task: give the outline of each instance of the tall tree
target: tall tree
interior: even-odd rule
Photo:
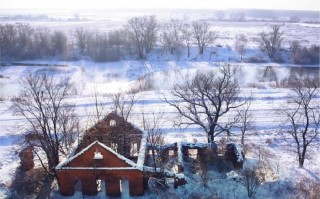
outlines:
[[[74,109],[74,105],[66,102],[66,100],[71,93],[71,89],[72,87],[68,79],[62,79],[58,80],[48,74],[40,73],[33,74],[29,73],[21,82],[21,92],[14,100],[11,108],[12,108],[14,112],[24,117],[28,125],[26,126],[25,143],[33,148],[34,153],[36,154],[45,170],[50,174],[55,175],[55,167],[59,162],[59,154],[66,154],[66,150],[70,149],[71,143],[77,138],[78,121]],[[46,158],[39,154],[43,151]]]
[[[79,27],[75,29],[75,37],[78,48],[81,55],[85,55],[87,50],[88,41],[90,36],[89,31],[83,28],[83,27]]]
[[[123,93],[119,92],[119,93],[114,94],[111,96],[112,108],[117,115],[121,117],[121,120],[119,125],[118,125],[122,134],[122,137],[120,141],[119,139],[119,144],[118,148],[120,152],[121,150],[125,156],[129,156],[130,152],[130,146],[127,145],[130,144],[130,133],[132,132],[128,132],[128,129],[126,124],[128,121],[133,108],[136,101],[135,98],[135,94],[127,93]]]
[[[187,22],[185,23],[184,23],[182,28],[183,36],[183,41],[184,41],[187,48],[187,55],[189,59],[190,56],[190,46],[192,43],[192,38],[191,25]]]
[[[150,146],[152,155],[153,166],[155,171],[160,167],[161,168],[162,166],[160,146],[164,144],[164,134],[162,128],[164,124],[163,119],[164,115],[163,111],[158,111],[157,113],[148,111],[150,115],[148,118],[145,113],[143,109],[142,111],[142,121],[144,129],[145,130],[147,134],[147,144]],[[157,152],[157,148],[158,150],[158,155]]]
[[[316,99],[320,93],[320,88],[319,77],[315,76],[306,76],[298,77],[294,76],[289,80],[289,84],[291,87],[291,92],[288,97],[287,105],[283,112],[285,115],[286,123],[289,127],[288,132],[293,138],[296,144],[296,151],[298,158],[299,166],[303,167],[307,152],[307,150],[310,145],[320,134],[319,130],[320,124],[320,113],[319,104],[317,104]]]
[[[206,21],[202,20],[197,20],[199,21],[193,21],[192,24],[192,34],[197,43],[199,50],[199,54],[203,54],[205,47],[206,47],[210,44],[213,44],[216,39],[218,38],[218,34],[215,32],[210,30],[210,26],[209,25]]]
[[[134,17],[128,20],[128,22],[125,27],[128,32],[133,40],[135,41],[135,45],[137,49],[139,59],[140,58],[141,59],[145,58],[146,54],[150,52],[152,50],[156,43],[157,38],[158,24],[157,20],[155,16],[145,16],[141,17]]]
[[[183,29],[183,24],[182,20],[176,19],[171,19],[168,23],[164,24],[163,29],[161,36],[161,42],[163,43],[164,49],[169,51],[172,54],[179,54],[180,50],[183,45],[184,38]]]
[[[280,48],[281,48],[283,40],[283,36],[284,32],[280,30],[281,26],[279,25],[273,25],[271,31],[266,33],[267,32],[263,32],[259,33],[259,37],[258,42],[261,50],[267,53],[267,54],[270,58],[274,58],[274,57]]]
[[[52,36],[51,39],[52,44],[52,48],[53,56],[61,56],[61,58],[65,59],[67,56],[67,37],[64,32],[60,31],[55,31]]]
[[[238,53],[240,57],[241,62],[243,58],[244,53],[245,54],[248,41],[247,37],[245,35],[241,34],[237,35],[236,34],[235,43],[235,49]]]
[[[231,110],[240,107],[247,102],[240,102],[240,96],[239,98],[240,89],[237,81],[235,77],[237,72],[236,68],[229,66],[231,65],[226,63],[218,68],[219,72],[215,73],[211,72],[203,73],[198,72],[195,77],[190,80],[186,80],[186,82],[182,84],[176,84],[173,89],[172,93],[174,100],[165,99],[168,104],[176,108],[179,113],[184,119],[179,122],[179,125],[196,125],[203,129],[208,134],[208,143],[214,142],[215,137],[223,132],[229,132],[230,128],[238,121],[234,118],[230,118],[227,122],[221,122],[221,117],[225,116]]]

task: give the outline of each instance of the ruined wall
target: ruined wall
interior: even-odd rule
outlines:
[[[144,191],[143,180],[143,172],[135,169],[129,170],[85,170],[87,169],[71,170],[57,170],[57,176],[61,195],[70,196],[74,194],[74,188],[76,179],[80,180],[82,185],[82,193],[86,195],[97,195],[97,187],[96,180],[100,179],[105,181],[106,187],[100,187],[106,189],[107,195],[112,196],[118,196],[121,194],[120,189],[120,180],[125,179],[129,181],[129,191],[131,196],[136,196],[143,195]]]
[[[101,121],[86,131],[82,140],[76,152],[78,152],[93,142],[96,141],[103,143],[125,157],[130,157],[130,153],[131,145],[135,143],[139,150],[142,137],[142,132],[135,128],[129,123],[124,121],[121,117],[113,113],[111,113]],[[115,121],[115,124],[109,122],[112,120]],[[118,148],[113,148],[116,144]]]
[[[70,162],[65,165],[67,167],[118,167],[126,167],[131,166],[122,160],[120,159],[114,154],[108,151],[100,145],[96,143],[84,153],[78,156]],[[94,159],[94,155],[96,151],[100,152],[103,157],[102,159],[97,159],[99,160]]]

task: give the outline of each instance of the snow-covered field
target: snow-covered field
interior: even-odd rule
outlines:
[[[99,98],[104,102],[108,101],[108,94],[138,88],[143,80],[152,82],[152,90],[142,91],[137,94],[137,99],[131,119],[137,126],[142,126],[142,109],[150,112],[163,111],[165,115],[164,129],[166,142],[183,141],[194,142],[192,141],[205,142],[207,137],[201,130],[193,126],[186,129],[179,129],[174,126],[174,121],[177,115],[177,111],[164,102],[164,96],[170,97],[170,89],[174,83],[182,81],[180,74],[193,74],[198,70],[216,70],[217,64],[221,61],[231,60],[231,64],[241,68],[241,74],[238,78],[241,88],[241,95],[246,96],[253,95],[253,100],[251,108],[254,118],[253,129],[249,133],[245,141],[252,147],[247,154],[248,163],[257,159],[258,154],[256,150],[263,149],[270,154],[271,167],[276,176],[274,180],[269,179],[262,187],[256,198],[274,198],[275,194],[269,192],[273,181],[278,181],[278,188],[289,182],[295,184],[305,177],[313,182],[320,182],[320,159],[318,155],[320,151],[320,139],[316,139],[312,145],[303,169],[298,168],[298,162],[295,152],[295,146],[292,138],[281,131],[283,118],[279,113],[287,99],[288,89],[276,87],[276,82],[263,78],[264,71],[269,65],[276,72],[278,82],[287,77],[293,67],[303,67],[269,62],[257,64],[251,63],[237,63],[234,57],[238,56],[230,48],[233,44],[234,35],[241,33],[248,35],[249,39],[254,39],[257,33],[267,28],[269,24],[265,22],[215,22],[212,27],[222,35],[216,43],[224,46],[220,49],[210,47],[202,57],[196,56],[196,47],[194,47],[191,58],[166,56],[159,58],[156,53],[150,54],[146,61],[133,61],[129,60],[107,63],[97,63],[89,61],[63,62],[43,60],[31,61],[24,61],[28,63],[46,63],[67,65],[62,67],[48,66],[10,66],[0,67],[0,98],[4,100],[0,102],[0,198],[5,198],[16,168],[19,164],[18,152],[20,148],[15,141],[23,128],[23,118],[13,114],[10,109],[11,103],[10,99],[19,93],[19,81],[29,72],[45,71],[56,76],[69,77],[74,84],[77,92],[69,100],[76,104],[77,112],[85,125],[90,110],[94,108],[93,97],[94,92],[99,93]],[[68,31],[77,26],[83,26],[99,29],[109,30],[119,27],[124,24],[127,19],[131,14],[116,17],[112,14],[106,21],[59,22],[28,22],[34,26],[46,25],[53,29],[61,29]],[[319,44],[319,25],[311,26],[302,24],[285,24],[286,40],[293,39],[300,39],[303,45]],[[212,172],[209,188],[224,198],[246,198],[245,189],[233,181],[229,181]],[[200,180],[193,176],[188,176],[189,184],[177,191],[181,198],[185,194],[187,189],[202,191]],[[250,48],[246,56],[257,55],[258,51],[255,42],[250,41]],[[218,53],[210,60],[208,55],[210,51],[215,49]],[[232,139],[239,141],[238,131],[233,133]],[[159,19],[169,18],[175,16],[169,15]],[[320,104],[320,96],[316,99]],[[220,135],[218,140],[226,136]],[[316,68],[320,66],[310,66]],[[204,190],[207,194],[209,190]]]
[[[1,138],[0,143],[1,151],[0,177],[1,189],[5,191],[10,184],[12,176],[19,163],[17,152],[19,148],[14,141],[23,123],[23,119],[13,114],[9,108],[11,104],[10,98],[18,93],[19,87],[17,83],[27,72],[47,71],[61,77],[66,76],[71,78],[79,92],[69,100],[75,103],[81,120],[85,122],[88,114],[93,106],[93,91],[97,90],[102,101],[108,101],[107,94],[121,90],[126,90],[136,86],[138,78],[150,74],[151,79],[154,83],[154,90],[137,93],[137,101],[131,119],[136,125],[141,126],[141,113],[142,109],[152,112],[162,110],[165,115],[165,124],[166,142],[183,141],[193,142],[196,138],[197,142],[205,142],[206,138],[205,134],[196,127],[190,127],[186,129],[175,128],[173,124],[177,112],[163,101],[164,95],[169,96],[171,84],[179,80],[179,74],[188,72],[192,74],[197,70],[216,70],[216,62],[181,62],[125,61],[110,63],[98,63],[86,62],[68,63],[67,67],[12,66],[1,67],[0,74],[7,78],[0,79],[2,87],[1,91],[4,101],[0,103]],[[251,111],[254,116],[254,130],[250,131],[247,137],[247,143],[251,143],[272,153],[272,160],[279,164],[279,177],[283,181],[295,182],[304,176],[319,182],[320,170],[320,159],[316,156],[320,152],[319,139],[310,147],[310,158],[306,161],[304,169],[299,169],[294,151],[293,138],[281,132],[282,117],[277,110],[282,108],[281,104],[285,103],[288,90],[283,88],[276,88],[274,82],[262,82],[263,69],[272,63],[254,65],[240,64],[242,74],[239,81],[242,86],[242,95],[247,96],[254,94]],[[273,67],[280,80],[290,74],[290,68],[278,65]],[[249,160],[257,157],[253,150],[246,156]],[[250,87],[254,82],[258,88]],[[237,141],[240,137],[233,136]],[[218,140],[225,136],[221,135]]]

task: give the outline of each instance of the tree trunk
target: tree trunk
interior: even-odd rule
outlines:
[[[305,153],[306,155],[307,146],[303,146],[303,149],[301,154],[299,154],[299,167],[302,168],[304,167]]]
[[[204,50],[204,46],[200,45],[202,46],[199,46],[199,54],[203,54]]]
[[[188,53],[188,59],[190,56],[190,47],[188,43],[187,47]]]

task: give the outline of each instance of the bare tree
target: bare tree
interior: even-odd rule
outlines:
[[[245,35],[241,34],[237,35],[236,34],[235,41],[235,49],[238,53],[240,57],[241,62],[243,58],[244,53],[245,54],[248,41],[247,37]]]
[[[17,33],[15,25],[7,24],[5,25],[0,25],[0,54],[1,58],[6,57],[10,57],[14,55],[14,52],[16,44]]]
[[[190,46],[192,42],[192,34],[191,30],[192,32],[191,25],[187,22],[185,23],[184,23],[182,28],[183,36],[183,41],[184,41],[187,48],[187,55],[189,59],[190,56]]]
[[[264,173],[261,170],[258,166],[251,166],[253,167],[249,167],[245,168],[242,172],[243,178],[243,185],[245,186],[249,198],[253,198],[261,184],[264,181],[265,177]]]
[[[120,124],[118,125],[122,132],[118,132],[123,134],[122,135],[122,140],[118,142],[121,143],[118,147],[122,147],[123,148],[119,150],[121,151],[122,150],[124,154],[124,155],[128,156],[129,153],[130,155],[130,146],[128,146],[129,143],[128,138],[129,140],[128,134],[129,136],[130,132],[127,132],[126,123],[127,123],[136,101],[135,96],[136,98],[135,94],[129,93],[122,93],[121,92],[111,95],[112,108],[116,114],[120,116],[121,118]]]
[[[164,137],[163,133],[162,128],[164,124],[163,119],[164,114],[162,110],[156,113],[154,112],[149,113],[150,116],[147,117],[143,109],[142,111],[142,120],[144,129],[147,133],[147,144],[149,145],[151,149],[153,166],[155,171],[160,167],[161,168],[162,167],[162,163],[161,158],[159,153],[161,153],[160,148],[160,146],[164,144]],[[156,154],[157,150],[158,148],[158,154]]]
[[[286,120],[286,124],[289,125],[288,133],[293,137],[296,144],[296,151],[298,158],[299,166],[303,167],[307,152],[307,150],[310,145],[316,138],[319,134],[320,118],[320,111],[319,104],[317,104],[316,99],[319,95],[320,89],[319,77],[315,76],[303,76],[299,77],[292,77],[289,81],[289,85],[292,86],[291,91],[288,97],[287,106],[283,111],[285,114]]]
[[[34,29],[27,24],[22,24],[18,23],[16,27],[17,35],[17,40],[15,46],[16,47],[15,52],[16,55],[15,56],[19,59],[32,59],[31,48],[33,43]]]
[[[84,55],[86,53],[88,41],[90,35],[88,30],[87,30],[82,27],[79,27],[75,29],[75,37],[77,45],[81,55]]]
[[[244,12],[234,12],[236,13],[232,13],[230,16],[230,19],[234,21],[245,21],[246,20],[246,16]]]
[[[215,14],[216,18],[220,21],[223,21],[224,20],[226,15],[225,11],[221,10],[217,10],[216,12],[215,10]]]
[[[283,39],[283,36],[284,32],[282,31],[280,31],[281,25],[273,25],[272,27],[272,31],[267,33],[265,32],[263,32],[259,33],[259,37],[258,41],[260,49],[263,51],[265,51],[270,58],[274,58],[274,57],[278,51],[281,47]]]
[[[293,41],[289,41],[289,47],[293,55],[296,55],[301,47],[300,42],[297,40],[291,40]]]
[[[297,23],[300,22],[301,18],[300,20],[300,17],[296,16],[290,16],[289,21],[289,22],[293,23]]]
[[[183,44],[184,39],[183,24],[182,20],[176,19],[171,19],[168,23],[164,24],[163,31],[160,38],[161,38],[161,42],[163,43],[164,48],[170,52],[172,54],[178,54]]]
[[[64,60],[67,56],[67,36],[61,31],[55,31],[52,36],[51,38],[52,44],[53,56],[61,56]]]
[[[252,124],[253,116],[252,112],[250,112],[251,102],[252,97],[249,97],[246,104],[245,104],[237,110],[238,115],[235,117],[238,118],[238,128],[240,128],[241,134],[241,144],[244,145],[244,140],[246,132],[252,128]]]
[[[157,36],[158,27],[158,23],[155,16],[144,16],[142,17],[136,17],[129,19],[127,24],[125,27],[131,37],[135,42],[135,45],[137,49],[138,53],[138,57],[141,59],[145,58],[146,54],[150,52],[153,48],[156,42]]]
[[[91,126],[97,123],[104,118],[107,114],[107,108],[105,100],[105,97],[104,97],[98,93],[96,86],[94,86],[93,91],[91,98],[93,106],[86,110],[86,113],[88,117],[88,126]]]
[[[206,21],[202,20],[197,20],[199,21],[193,21],[192,24],[192,35],[196,41],[199,49],[199,54],[203,54],[205,47],[206,47],[211,44],[213,44],[216,39],[218,38],[218,34],[216,32],[212,31],[210,31],[210,27],[208,23]]]
[[[74,111],[74,105],[67,103],[66,100],[70,94],[72,87],[68,79],[63,79],[57,80],[53,77],[46,74],[40,73],[32,74],[30,73],[22,80],[21,85],[22,90],[18,97],[13,101],[12,108],[14,112],[24,117],[28,125],[26,130],[25,141],[27,145],[33,147],[35,153],[39,159],[43,168],[51,175],[55,175],[55,167],[59,162],[59,156],[61,153],[66,154],[66,150],[70,148],[70,144],[74,141],[78,125],[77,118]],[[46,159],[38,153],[42,151],[46,154]]]
[[[52,44],[50,39],[51,37],[51,33],[49,29],[45,27],[40,27],[35,30],[35,50],[37,50],[37,53],[40,58],[45,58],[51,56],[52,56]]]
[[[236,68],[225,62],[222,66],[218,67],[218,73],[209,72],[203,73],[198,72],[195,77],[190,80],[186,80],[186,82],[182,84],[175,84],[172,93],[174,100],[165,99],[168,104],[176,108],[179,113],[184,120],[179,121],[179,125],[196,125],[203,129],[208,134],[208,143],[214,142],[215,137],[223,132],[228,132],[232,126],[236,123],[236,119],[232,118],[226,122],[222,123],[220,119],[227,114],[230,110],[235,109],[247,102],[241,102],[239,97],[240,89],[237,81],[235,77],[237,72]]]

